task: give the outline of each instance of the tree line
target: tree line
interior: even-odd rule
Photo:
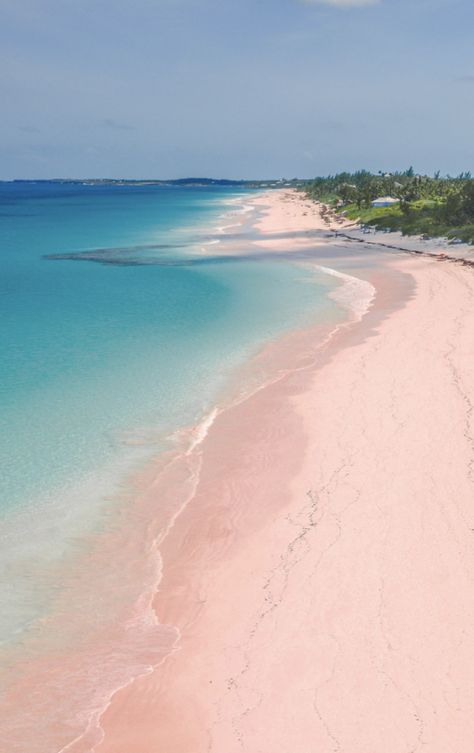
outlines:
[[[354,205],[360,208],[368,208],[375,199],[384,196],[388,196],[398,199],[401,212],[408,215],[411,209],[421,204],[430,205],[440,220],[452,225],[462,225],[474,222],[474,180],[469,172],[462,173],[456,177],[447,176],[442,178],[439,171],[432,176],[416,174],[412,166],[403,172],[385,173],[380,172],[375,174],[363,169],[353,173],[346,172],[313,179],[304,185],[305,192],[313,199],[339,206]]]

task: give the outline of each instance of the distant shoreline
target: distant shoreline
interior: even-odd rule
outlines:
[[[155,186],[200,187],[210,187],[214,186],[236,188],[276,189],[284,187],[288,188],[304,185],[304,181],[297,179],[289,181],[282,179],[235,179],[191,178],[164,179],[86,178],[65,178],[0,180],[0,187],[2,183],[15,184],[62,184],[99,186],[104,185],[131,186]]]

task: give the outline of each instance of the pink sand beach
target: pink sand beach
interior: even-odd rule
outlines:
[[[471,753],[474,748],[474,274],[472,268],[444,258],[386,251],[377,265],[380,248],[333,235],[338,226],[322,209],[294,191],[281,190],[248,199],[259,210],[257,247],[262,254],[291,253],[305,264],[312,263],[307,251],[318,248],[317,264],[342,275],[339,293],[352,315],[332,331],[316,328],[287,335],[264,354],[275,375],[262,387],[218,413],[179,461],[153,464],[136,482],[142,516],[150,522],[140,550],[124,551],[124,558],[140,559],[159,549],[159,557],[149,574],[142,655],[149,669],[124,683],[91,722],[90,734],[69,738],[65,729],[57,727],[57,750],[78,753],[421,753]],[[42,672],[73,671],[81,662],[80,652],[68,658],[58,654],[57,666],[28,665],[1,712],[40,692]],[[119,550],[120,531],[109,534],[110,552]],[[97,557],[108,557],[105,542]],[[184,500],[177,513],[171,501]]]
[[[178,647],[157,670],[116,694],[101,721],[104,737],[95,753],[290,753],[382,753],[405,753],[426,750],[432,753],[470,753],[474,747],[474,551],[474,445],[472,401],[474,397],[474,277],[471,269],[429,258],[395,254],[386,263],[386,270],[372,276],[376,297],[366,316],[341,329],[307,368],[291,373],[219,417],[200,447],[202,469],[194,496],[162,544],[163,578],[153,606],[162,621],[180,628]],[[265,210],[259,224],[265,250],[282,244],[271,236],[326,228],[315,208],[297,194],[277,192],[255,199]],[[301,248],[305,240],[285,237],[286,250]],[[303,343],[286,341],[288,360]]]

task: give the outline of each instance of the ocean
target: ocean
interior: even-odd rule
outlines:
[[[234,371],[267,344],[284,333],[323,320],[342,317],[336,303],[328,297],[338,281],[290,262],[244,257],[249,235],[234,230],[243,257],[219,257],[219,239],[248,214],[251,191],[229,187],[206,187],[20,182],[0,184],[0,401],[1,405],[0,552],[0,633],[7,690],[21,676],[20,659],[27,652],[30,662],[38,661],[57,639],[70,649],[75,637],[49,617],[67,580],[77,576],[77,561],[87,559],[87,538],[115,530],[114,497],[121,497],[117,509],[123,515],[125,479],[168,450],[181,429],[201,423],[224,393]],[[30,722],[14,720],[8,733],[9,753],[23,750],[13,731],[17,723],[39,730],[33,710]],[[46,726],[27,753],[54,753]],[[128,589],[113,591],[122,614],[127,608]],[[82,721],[65,723],[72,736],[79,734]],[[80,608],[87,624],[87,609]]]

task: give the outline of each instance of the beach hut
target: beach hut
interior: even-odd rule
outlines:
[[[399,199],[391,197],[379,197],[371,202],[371,206],[375,208],[384,207],[388,207],[399,203]]]

